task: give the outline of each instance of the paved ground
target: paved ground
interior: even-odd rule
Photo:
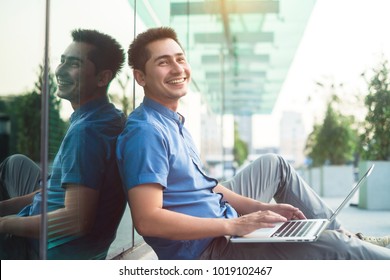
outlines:
[[[342,222],[345,228],[353,232],[361,232],[367,235],[379,236],[386,235],[390,235],[390,211],[384,211],[370,210],[362,209],[356,206],[348,206],[343,209],[339,216],[339,218]],[[340,204],[343,198],[327,198],[323,199],[328,203],[328,205],[334,209]]]

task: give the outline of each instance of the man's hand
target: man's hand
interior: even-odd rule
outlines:
[[[245,215],[241,216],[238,218],[227,220],[230,224],[231,231],[230,236],[242,236],[250,233],[260,228],[271,228],[275,226],[274,224],[279,222],[283,222],[287,221],[287,218],[279,214],[269,210],[264,211],[260,211]]]
[[[289,220],[306,219],[306,218],[302,211],[301,211],[297,208],[289,204],[268,204],[268,205],[267,209],[272,211],[281,215]]]

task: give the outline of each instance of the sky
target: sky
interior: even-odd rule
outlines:
[[[267,137],[257,137],[259,146],[274,145],[278,138],[278,128],[280,115],[285,110],[299,111],[303,113],[308,132],[310,132],[314,119],[320,119],[320,114],[324,109],[324,94],[315,84],[316,80],[328,83],[344,84],[344,91],[349,93],[364,92],[364,84],[360,74],[377,65],[382,54],[390,59],[390,18],[387,14],[390,10],[390,0],[317,0],[311,16],[272,115],[268,116],[259,116],[257,122],[269,128],[275,127],[267,131]],[[43,61],[44,21],[45,0],[0,0],[0,33],[3,37],[0,49],[0,95],[22,92],[30,89],[37,77],[38,65]],[[75,26],[98,29],[115,37],[126,47],[133,38],[133,24],[129,15],[132,11],[127,0],[51,0],[50,52],[52,55],[52,68],[54,69],[65,46],[70,43],[70,31]],[[309,95],[313,98],[310,104],[306,101]],[[92,7],[88,13],[79,11],[88,11],[88,7]]]

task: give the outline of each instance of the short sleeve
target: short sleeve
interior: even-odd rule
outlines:
[[[157,183],[164,187],[167,187],[167,179],[169,171],[169,164],[168,160],[169,156],[169,147],[163,133],[158,127],[148,124],[143,124],[135,126],[128,125],[122,135],[118,138],[117,149],[117,158],[120,172],[125,188],[128,190],[137,185],[151,183]]]
[[[79,126],[71,131],[64,143],[61,160],[62,178],[61,177],[62,184],[80,184],[95,189],[100,189],[101,184],[104,182],[105,166],[105,155],[107,154],[106,147],[102,138],[95,130],[93,127],[84,126]]]

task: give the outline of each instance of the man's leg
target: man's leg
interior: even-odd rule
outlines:
[[[390,251],[386,248],[374,245],[355,238],[350,238],[343,234],[333,230],[326,230],[316,242],[296,243],[241,243],[241,244],[229,242],[225,237],[216,238],[210,246],[205,251],[201,256],[201,259],[225,259],[248,260],[264,259],[265,260],[390,260]]]
[[[230,180],[221,184],[231,190],[242,195],[264,202],[269,202],[274,198],[277,203],[287,203],[299,208],[304,213],[307,218],[329,218],[333,213],[331,209],[308,185],[288,163],[280,156],[273,154],[268,154],[258,158]],[[336,220],[328,228],[337,229],[341,226]]]
[[[39,188],[39,182],[41,175],[41,170],[39,166],[34,162],[26,156],[17,154],[9,157],[0,165],[0,185],[2,196],[2,200],[25,195],[31,193]]]
[[[8,234],[0,234],[0,259],[5,260],[21,260],[34,259],[38,259],[38,255],[33,251],[30,245],[30,241],[26,238],[12,235]]]
[[[31,193],[39,188],[39,182],[41,175],[41,170],[38,165],[26,156],[17,154],[18,155],[13,155],[5,159],[0,165],[0,190],[2,194],[1,200],[5,200],[25,195]],[[0,259],[37,259],[36,254],[34,256],[28,239],[21,237],[8,234],[0,234]]]
[[[277,203],[287,203],[299,208],[304,213],[307,218],[328,218],[334,213],[327,205],[307,184],[298,174],[282,157],[273,154],[270,154],[260,157],[227,182],[221,183],[226,187],[239,194],[264,202],[270,202],[273,197]],[[382,244],[384,247],[388,246],[390,238],[388,235],[383,237],[366,237],[362,239],[373,244]],[[342,229],[337,219],[328,226],[328,229]],[[346,231],[345,234],[350,235],[355,235]]]

